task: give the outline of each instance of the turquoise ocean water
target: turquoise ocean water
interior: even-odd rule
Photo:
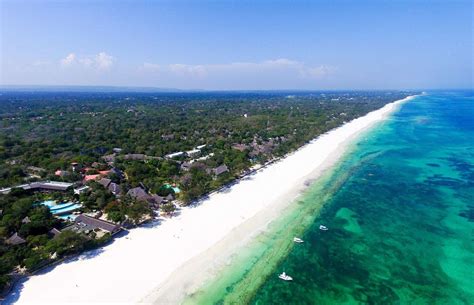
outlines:
[[[216,280],[188,299],[188,303],[211,304],[474,304],[474,99],[472,90],[448,92],[432,92],[406,103],[386,121],[367,133],[358,140],[338,166],[310,188],[299,202],[272,225],[270,230],[242,253]],[[282,270],[293,277],[293,282],[281,281],[277,276]],[[292,242],[292,236],[300,236],[305,242],[299,245]],[[327,225],[328,231],[319,230],[319,224]]]

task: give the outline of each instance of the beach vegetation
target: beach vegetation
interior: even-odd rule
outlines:
[[[301,92],[289,99],[285,93],[266,92],[244,93],[86,93],[39,92],[35,93],[5,92],[0,95],[0,188],[14,187],[0,196],[0,290],[7,285],[10,274],[24,269],[30,271],[56,259],[90,249],[110,239],[110,234],[86,234],[64,229],[71,223],[53,216],[47,207],[38,205],[39,201],[48,200],[81,202],[80,212],[94,213],[116,223],[130,222],[135,225],[154,215],[153,209],[159,209],[166,214],[172,214],[176,208],[175,203],[189,205],[214,191],[218,191],[236,179],[251,172],[254,167],[284,156],[333,128],[413,93],[393,91],[353,92]],[[50,180],[74,183],[74,187],[84,185],[90,188],[75,194],[73,189],[43,193],[14,186],[41,180]],[[132,197],[128,192],[139,187],[142,193],[139,197]]]
[[[161,206],[161,210],[164,214],[168,215],[172,215],[176,210],[176,206],[174,204],[170,203],[166,203]]]

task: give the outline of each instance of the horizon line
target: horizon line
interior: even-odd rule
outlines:
[[[440,90],[474,90],[474,88],[419,88],[388,88],[378,89],[362,88],[364,89],[354,88],[324,89],[325,88],[313,89],[293,89],[289,88],[285,89],[203,89],[197,88],[189,89],[173,88],[146,86],[128,86],[106,85],[0,85],[0,90],[9,92],[10,91],[25,92],[23,91],[37,91],[48,92],[48,90],[59,92],[89,92],[93,93],[106,92],[117,93],[121,92],[140,93],[177,93],[222,92],[320,92],[324,91],[328,92],[337,91],[412,91],[431,90],[435,91]],[[110,91],[99,89],[109,89]]]

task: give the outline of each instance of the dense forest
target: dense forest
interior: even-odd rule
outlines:
[[[50,171],[68,168],[71,162],[91,163],[99,160],[102,156],[112,152],[112,148],[121,148],[123,153],[132,153],[160,157],[178,151],[186,151],[204,143],[215,155],[209,162],[217,163],[227,161],[232,169],[243,170],[251,159],[262,162],[274,156],[280,156],[300,146],[311,139],[343,123],[380,107],[387,103],[406,96],[406,92],[327,92],[290,95],[271,93],[233,93],[143,94],[109,93],[3,93],[0,97],[0,161],[1,187],[22,182],[26,175],[24,166],[39,166]],[[253,144],[264,145],[262,153],[249,149],[253,156],[237,153],[230,148],[235,144]]]
[[[90,189],[79,195],[72,192],[43,194],[14,188],[9,194],[0,195],[0,290],[8,283],[9,275],[36,269],[46,262],[96,246],[109,239],[108,235],[98,239],[71,231],[61,231],[60,235],[50,233],[68,226],[68,222],[53,216],[47,207],[36,204],[39,200],[54,199],[60,202],[66,199],[81,203],[81,213],[101,212],[110,221],[117,223],[129,221],[137,225],[144,215],[157,216],[151,211],[156,208],[165,214],[172,213],[176,205],[185,205],[247,173],[258,166],[293,151],[314,138],[344,123],[414,93],[397,91],[351,92],[263,92],[157,93],[1,92],[0,100],[0,189],[34,181],[47,180],[71,182],[76,188],[86,184]],[[87,177],[103,178],[107,176],[106,184]],[[11,243],[17,235],[22,243]],[[116,191],[110,191],[110,183],[114,184]],[[141,188],[145,195],[137,195]]]

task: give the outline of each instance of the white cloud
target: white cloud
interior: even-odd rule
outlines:
[[[296,67],[303,66],[303,64],[297,61],[290,60],[285,58],[279,58],[281,59],[267,60],[262,63],[262,65],[263,65],[271,67]]]
[[[179,75],[185,76],[202,77],[206,76],[208,72],[208,67],[207,67],[203,65],[194,65],[176,64],[167,65],[170,72]]]
[[[114,58],[106,53],[105,52],[101,52],[95,56],[95,60],[96,64],[99,69],[109,69],[113,64]]]
[[[323,79],[335,73],[337,69],[334,67],[325,65],[317,66],[309,66],[301,62],[279,57],[278,59],[272,59],[259,62],[236,62],[224,64],[201,64],[197,65],[179,64],[160,65],[151,63],[145,63],[141,66],[141,70],[157,73],[163,76],[172,75],[182,77],[201,79],[203,78],[216,76],[219,77],[232,77],[232,75],[247,76],[255,77],[257,75],[268,75],[281,73],[285,73],[290,76],[302,79]]]
[[[70,53],[64,58],[60,60],[61,65],[64,67],[72,65],[76,60],[76,55],[74,53]]]
[[[64,58],[60,60],[61,66],[65,68],[74,66],[77,67],[90,68],[98,70],[106,70],[110,69],[113,65],[115,58],[105,52],[101,52],[97,54],[90,56],[83,56],[79,57],[74,53],[70,53]]]

